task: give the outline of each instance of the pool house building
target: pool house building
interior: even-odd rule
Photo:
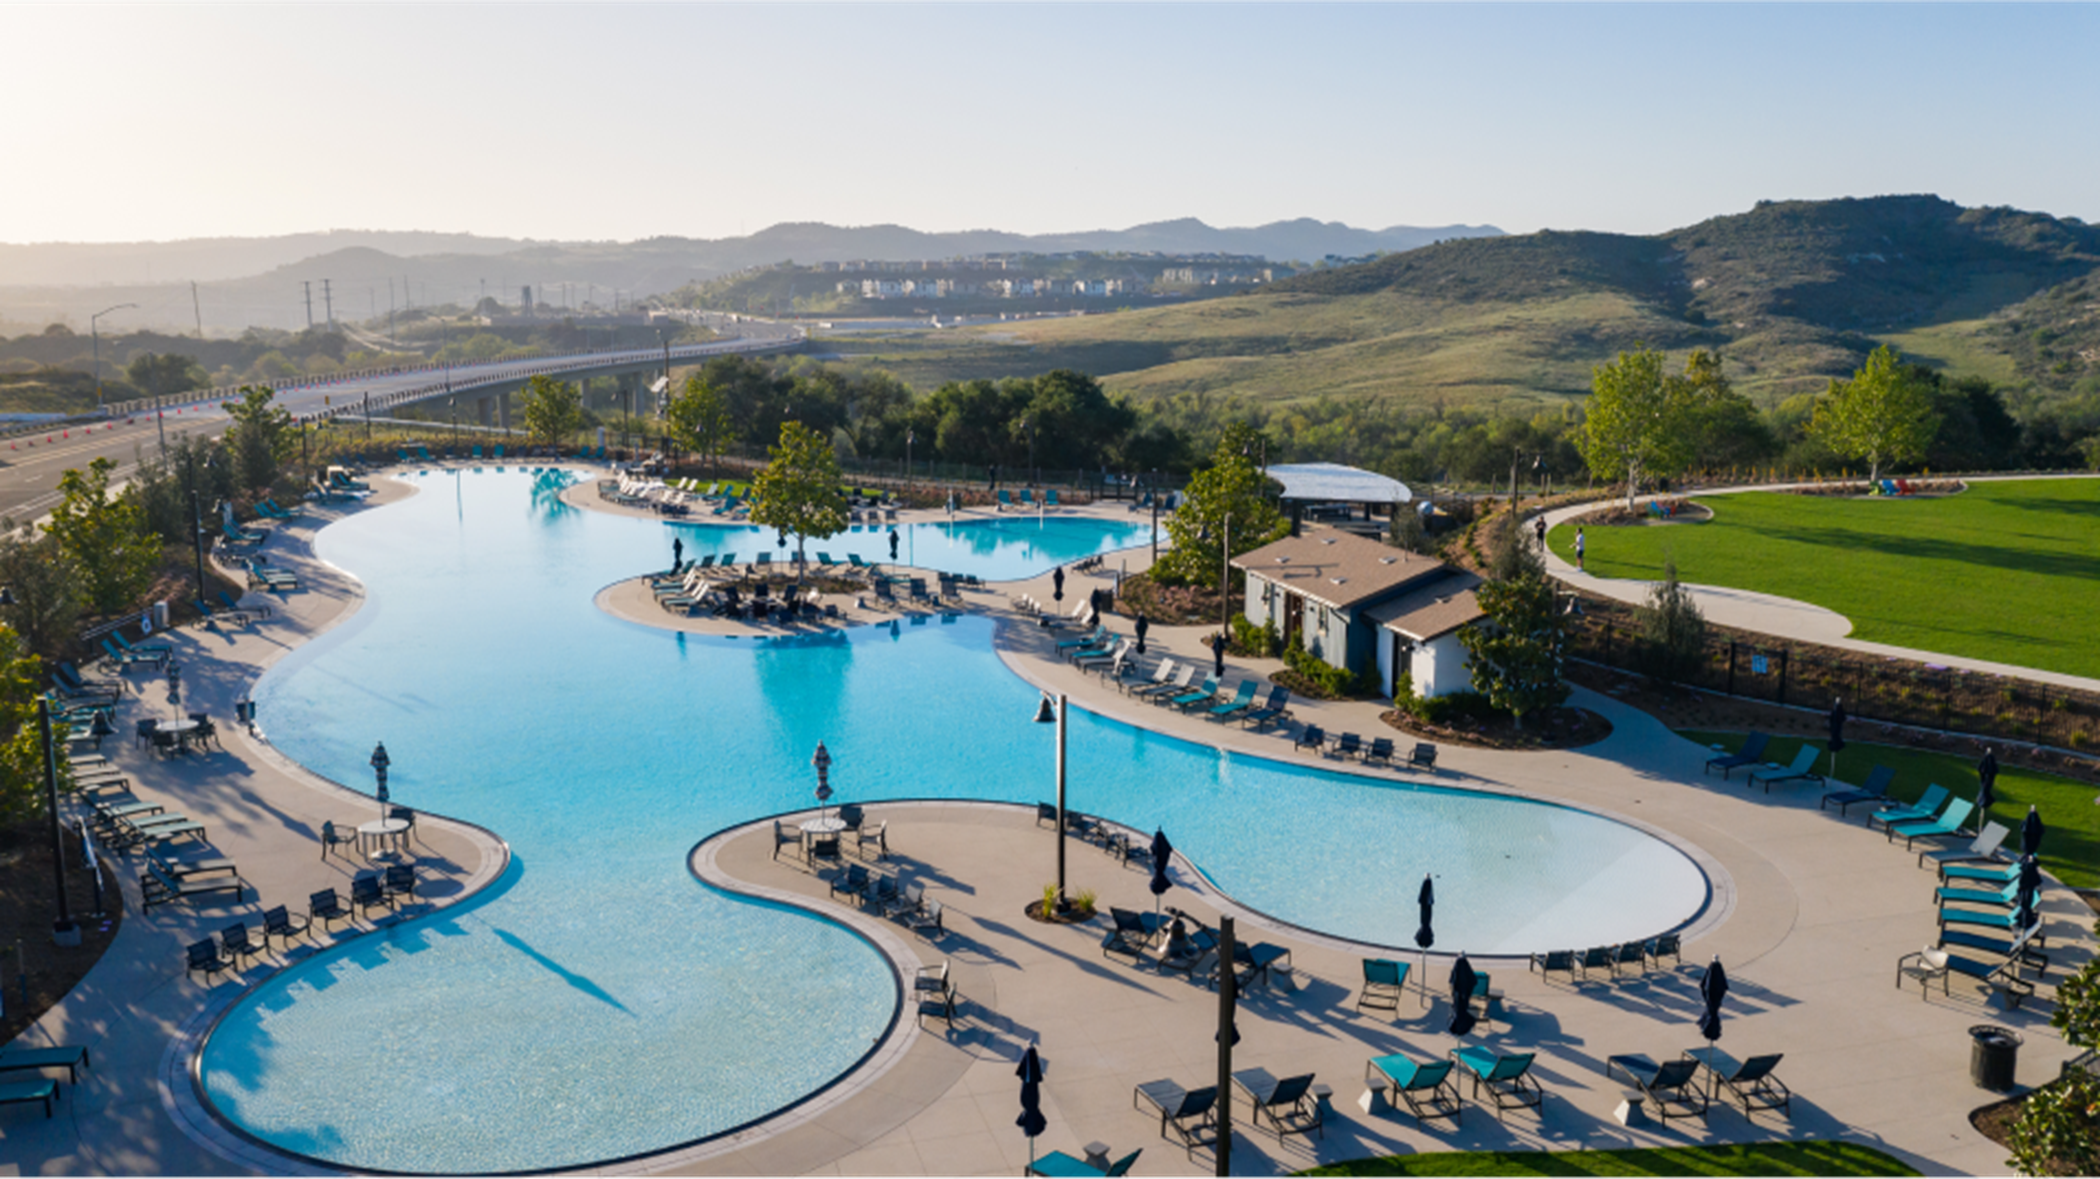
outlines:
[[[1479,578],[1439,561],[1334,529],[1319,529],[1303,535],[1286,537],[1233,559],[1232,565],[1247,574],[1245,615],[1253,624],[1273,626],[1287,644],[1296,638],[1312,654],[1331,665],[1357,672],[1375,671],[1381,692],[1394,695],[1399,675],[1410,674],[1417,695],[1438,695],[1471,688],[1471,677],[1457,631],[1482,615],[1473,594]]]

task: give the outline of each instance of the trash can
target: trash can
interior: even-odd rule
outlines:
[[[1971,1078],[1977,1087],[2004,1093],[2014,1088],[2017,1053],[2022,1038],[2009,1029],[1993,1025],[1976,1025],[1969,1029],[1972,1039]]]

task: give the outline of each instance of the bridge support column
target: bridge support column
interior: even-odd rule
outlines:
[[[490,397],[481,397],[476,399],[477,421],[480,426],[487,427],[491,424],[492,410]]]
[[[511,394],[508,390],[497,396],[498,424],[502,429],[508,430],[511,426]]]

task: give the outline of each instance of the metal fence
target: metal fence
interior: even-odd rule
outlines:
[[[2100,695],[2047,683],[1808,644],[1709,627],[1703,657],[1683,681],[1690,687],[1745,700],[1825,710],[1840,697],[1849,715],[1858,721],[1964,733],[2087,753],[2100,749]],[[1652,664],[1633,606],[1584,596],[1571,630],[1571,655],[1618,670],[1645,673]]]

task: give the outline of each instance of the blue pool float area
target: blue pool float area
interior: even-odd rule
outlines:
[[[362,579],[368,598],[353,618],[277,663],[255,688],[275,746],[323,776],[361,785],[373,743],[386,741],[396,801],[486,826],[508,842],[512,864],[495,886],[452,908],[322,952],[266,980],[222,1017],[199,1059],[200,1086],[214,1107],[247,1135],[336,1165],[410,1172],[484,1172],[577,1166],[660,1151],[741,1128],[839,1081],[892,1029],[900,1002],[892,964],[857,934],[815,912],[726,893],[693,880],[684,857],[707,832],[814,805],[809,754],[824,741],[838,802],[941,797],[1031,803],[1050,794],[1053,750],[1045,727],[1032,724],[1036,691],[999,660],[991,618],[764,639],[672,633],[611,618],[591,605],[604,584],[667,566],[673,534],[691,558],[772,540],[747,526],[678,525],[580,510],[560,498],[567,473],[487,470],[412,476],[420,495],[328,526],[315,541],[319,556]],[[1408,945],[1423,874],[1438,878],[1438,945],[1484,955],[1641,938],[1687,922],[1706,904],[1706,878],[1681,850],[1619,821],[1549,802],[1341,773],[1219,750],[1084,712],[1073,715],[1070,805],[1144,831],[1159,826],[1222,893],[1277,920],[1370,945]],[[920,566],[1008,581],[1148,539],[1149,527],[1070,515],[899,525]],[[886,559],[888,525],[822,545]]]

